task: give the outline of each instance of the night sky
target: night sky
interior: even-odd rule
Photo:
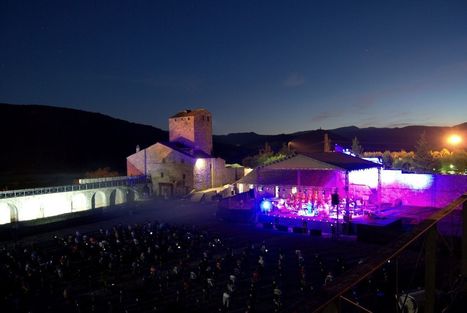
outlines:
[[[453,126],[467,121],[467,1],[286,1],[222,0],[204,1],[72,0],[42,1],[0,0],[0,102],[30,104],[43,104],[87,110],[167,129],[167,117],[185,108],[204,107],[213,113],[214,130],[216,134],[253,131],[268,134],[354,125],[361,127],[376,126],[398,127],[415,124]]]

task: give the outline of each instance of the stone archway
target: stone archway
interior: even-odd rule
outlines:
[[[134,190],[130,188],[128,188],[127,191],[127,202],[129,202],[130,203],[135,201],[136,199],[136,194]]]
[[[109,197],[109,205],[111,206],[125,203],[126,201],[126,196],[124,192],[120,189],[115,189],[111,191]]]
[[[0,203],[0,224],[5,224],[17,221],[18,219],[18,215],[17,208],[13,205],[9,203]]]
[[[107,206],[107,203],[105,193],[100,191],[96,191],[98,192],[94,193],[91,199],[91,209],[99,208]]]

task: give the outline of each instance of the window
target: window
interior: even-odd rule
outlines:
[[[166,163],[166,158],[163,158],[162,161],[162,163]]]
[[[162,171],[160,174],[161,179],[162,178],[164,177],[164,173]]]
[[[183,180],[187,179],[186,178],[186,174],[183,174],[182,177]]]
[[[183,158],[181,160],[181,164],[184,164],[185,162]]]
[[[207,121],[211,120],[210,119],[209,115],[208,117],[207,115]]]

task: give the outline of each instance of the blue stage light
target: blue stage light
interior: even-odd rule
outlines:
[[[269,212],[272,208],[272,204],[271,201],[264,199],[266,200],[261,201],[260,205],[261,211],[265,212]]]

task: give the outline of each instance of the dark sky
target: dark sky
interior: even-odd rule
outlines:
[[[205,107],[213,113],[214,132],[218,134],[252,131],[266,134],[345,126],[404,126],[410,124],[441,125],[451,126],[467,121],[467,1],[286,1],[222,0],[204,1],[72,0],[42,1],[0,0],[0,102],[46,104],[98,112],[134,122],[148,124],[167,129],[167,117],[185,108]]]

